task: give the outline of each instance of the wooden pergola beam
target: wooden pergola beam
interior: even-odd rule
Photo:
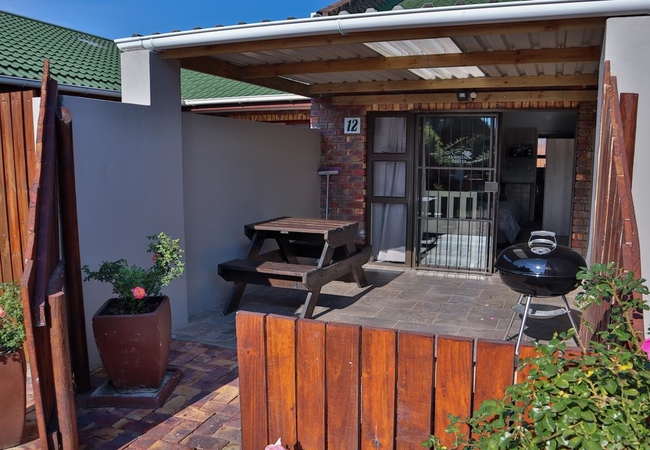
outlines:
[[[588,90],[524,91],[479,92],[473,102],[480,103],[523,102],[548,101],[593,101],[597,99],[598,91],[594,90]],[[378,95],[336,96],[332,97],[332,105],[362,105],[385,104],[407,104],[430,103],[458,103],[456,93],[441,93],[439,94],[412,94]]]
[[[334,83],[312,84],[309,89],[309,96],[358,93],[383,92],[426,91],[434,90],[457,89],[516,88],[560,87],[569,86],[598,86],[598,75],[552,75],[548,76],[493,77],[478,77],[462,79],[409,80],[403,81],[391,81]]]
[[[554,63],[559,62],[579,62],[596,61],[600,59],[601,51],[600,47],[585,47],[519,50],[444,54],[395,57],[354,58],[338,60],[300,62],[292,63],[269,64],[254,66],[246,66],[242,68],[242,79],[265,78],[292,75],[363,71],[374,71],[429,68],[441,68],[514,64]]]

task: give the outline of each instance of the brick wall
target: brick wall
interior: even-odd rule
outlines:
[[[368,112],[383,111],[447,111],[482,110],[488,111],[514,109],[528,110],[551,109],[579,109],[579,115],[571,242],[571,246],[584,255],[587,249],[594,153],[594,141],[596,122],[596,102],[512,102],[484,103],[410,104],[387,104],[363,106],[333,106],[330,99],[325,98],[312,101],[311,127],[321,131],[321,166],[333,166],[341,168],[341,174],[330,176],[329,197],[329,217],[335,219],[359,221],[361,228],[365,228],[366,218],[366,194],[367,116]],[[344,117],[360,117],[362,126],[360,135],[344,135],[343,130]],[[321,216],[325,216],[325,207],[326,177],[321,178]]]

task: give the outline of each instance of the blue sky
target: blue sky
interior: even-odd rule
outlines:
[[[336,0],[169,0],[0,0],[1,10],[66,27],[111,39],[129,37],[135,33],[145,35],[155,32],[165,33],[175,30],[189,30],[195,27],[208,28],[217,25],[234,25],[240,22],[252,23],[264,20],[283,20],[290,16],[301,18],[309,17],[312,12],[336,2]]]

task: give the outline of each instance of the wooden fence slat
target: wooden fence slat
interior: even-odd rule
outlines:
[[[39,133],[37,145],[41,150],[41,169],[38,187],[36,227],[35,231],[36,237],[36,281],[33,301],[34,305],[35,322],[36,326],[46,326],[47,322],[46,306],[47,288],[50,278],[58,261],[58,212],[56,190],[56,143],[55,116],[57,108],[57,82],[48,78],[43,81],[47,95],[42,98],[41,110],[42,114],[39,118]]]
[[[242,449],[262,449],[269,443],[268,436],[266,391],[267,393],[265,335],[265,314],[240,311],[236,315],[236,331],[240,389],[241,414],[242,424],[249,424],[242,427]]]
[[[34,141],[33,140],[33,116],[31,98],[26,95],[28,93],[14,92],[10,94],[11,98],[12,122],[14,129],[14,157],[16,180],[16,189],[18,201],[18,213],[19,233],[21,241],[21,258],[24,265],[24,258],[22,251],[26,244],[28,213],[29,191],[28,164],[28,153],[33,152]],[[27,123],[24,119],[25,115],[31,118]],[[27,136],[31,136],[31,141]]]
[[[369,327],[363,327],[361,334],[361,439],[360,449],[373,449],[392,450],[394,446],[396,379],[396,353],[397,347],[396,330],[381,329]]]
[[[269,442],[275,442],[278,438],[282,438],[283,442],[287,444],[295,442],[297,438],[296,427],[296,338],[296,319],[288,317],[269,315],[266,320],[267,385],[268,419],[268,426]]]
[[[11,257],[10,234],[9,215],[7,205],[7,197],[6,188],[8,184],[7,174],[5,172],[4,163],[0,160],[0,181],[2,184],[0,191],[0,274],[3,280],[10,281],[14,280]],[[5,108],[0,107],[0,149],[11,148],[11,122],[9,117],[5,117],[3,112]],[[0,103],[5,104],[9,102],[9,94],[2,94],[0,97]]]
[[[359,448],[360,431],[359,426],[360,413],[359,409],[360,395],[360,344],[361,332],[359,326],[339,323],[328,323],[326,333],[326,371],[327,413],[327,450],[346,450]]]
[[[25,345],[27,349],[31,375],[37,426],[41,448],[47,449],[47,429],[46,425],[49,420],[49,416],[44,407],[45,403],[43,397],[41,386],[41,354],[37,352],[35,330],[37,330],[33,323],[33,315],[29,313],[31,310],[31,301],[33,290],[35,275],[33,260],[30,259],[25,262],[25,269],[21,281],[21,295],[23,308],[25,312],[24,317],[26,337]]]
[[[436,387],[434,405],[434,434],[440,438],[444,445],[450,446],[454,439],[453,435],[445,433],[445,429],[448,424],[448,414],[465,418],[471,413],[471,408],[473,381],[473,340],[459,337],[442,337],[438,337],[437,348],[436,371]],[[469,431],[466,426],[459,430],[468,437]]]
[[[297,325],[297,437],[296,448],[309,449],[324,449],[326,440],[325,423],[325,410],[326,406],[325,399],[325,344],[326,326],[325,322],[313,320],[300,320]]]
[[[491,399],[501,399],[504,397],[506,388],[514,383],[514,375],[515,369],[514,365],[515,349],[515,344],[511,342],[480,340],[477,343],[476,360],[476,376],[473,411],[477,411],[483,401]]]
[[[67,219],[61,222],[63,245],[63,253],[65,257],[66,289],[66,299],[69,306],[68,311],[70,327],[69,332],[72,345],[71,352],[76,392],[81,393],[91,390],[85,321],[85,312],[82,283],[77,214],[72,127],[72,118],[68,108],[62,107],[58,111],[56,124],[57,128],[58,148],[57,159],[59,180],[60,214]]]
[[[77,419],[75,407],[74,394],[68,337],[66,301],[64,293],[60,291],[48,297],[52,319],[51,336],[51,341],[53,352],[53,359],[57,362],[53,364],[54,372],[54,382],[57,399],[57,407],[58,423],[61,436],[62,450],[76,450],[78,446]]]
[[[6,212],[8,220],[8,234],[10,253],[12,280],[19,279],[23,271],[22,248],[20,229],[20,224],[18,218],[18,204],[16,176],[15,168],[16,164],[15,158],[16,146],[18,138],[16,128],[12,117],[11,94],[5,94],[0,101],[0,121],[5,124],[2,136],[2,156],[4,167],[4,184],[6,207]]]
[[[397,379],[397,402],[396,450],[419,448],[420,444],[432,433],[433,416],[434,362],[435,336],[428,334],[423,334],[401,331],[398,336]]]

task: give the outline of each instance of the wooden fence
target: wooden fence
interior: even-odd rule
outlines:
[[[603,97],[600,119],[598,157],[598,169],[595,196],[594,228],[591,238],[592,252],[589,264],[614,262],[617,266],[634,273],[637,277],[641,277],[641,259],[637,225],[631,189],[636,117],[637,94],[623,94],[619,97],[616,80],[611,74],[609,61],[605,61]],[[604,329],[608,319],[609,304],[604,304],[598,307],[592,307],[585,314],[585,318],[599,329]],[[642,328],[642,320],[635,320],[636,328]],[[623,109],[621,103],[628,106]]]
[[[449,446],[454,436],[445,433],[449,414],[465,417],[478,407],[484,399],[503,398],[506,387],[527,374],[514,372],[514,344],[510,342],[471,339],[359,326],[240,311],[236,318],[240,387],[243,450],[259,450],[281,437],[284,447],[292,450],[415,449],[432,433],[440,437]],[[534,347],[524,344],[519,355],[523,358],[533,355]]]
[[[3,185],[0,189],[0,281],[4,282],[20,280],[24,269],[24,254],[27,232],[29,187],[33,181],[33,169],[35,162],[35,145],[32,107],[33,91],[0,93],[0,156],[0,181]]]

